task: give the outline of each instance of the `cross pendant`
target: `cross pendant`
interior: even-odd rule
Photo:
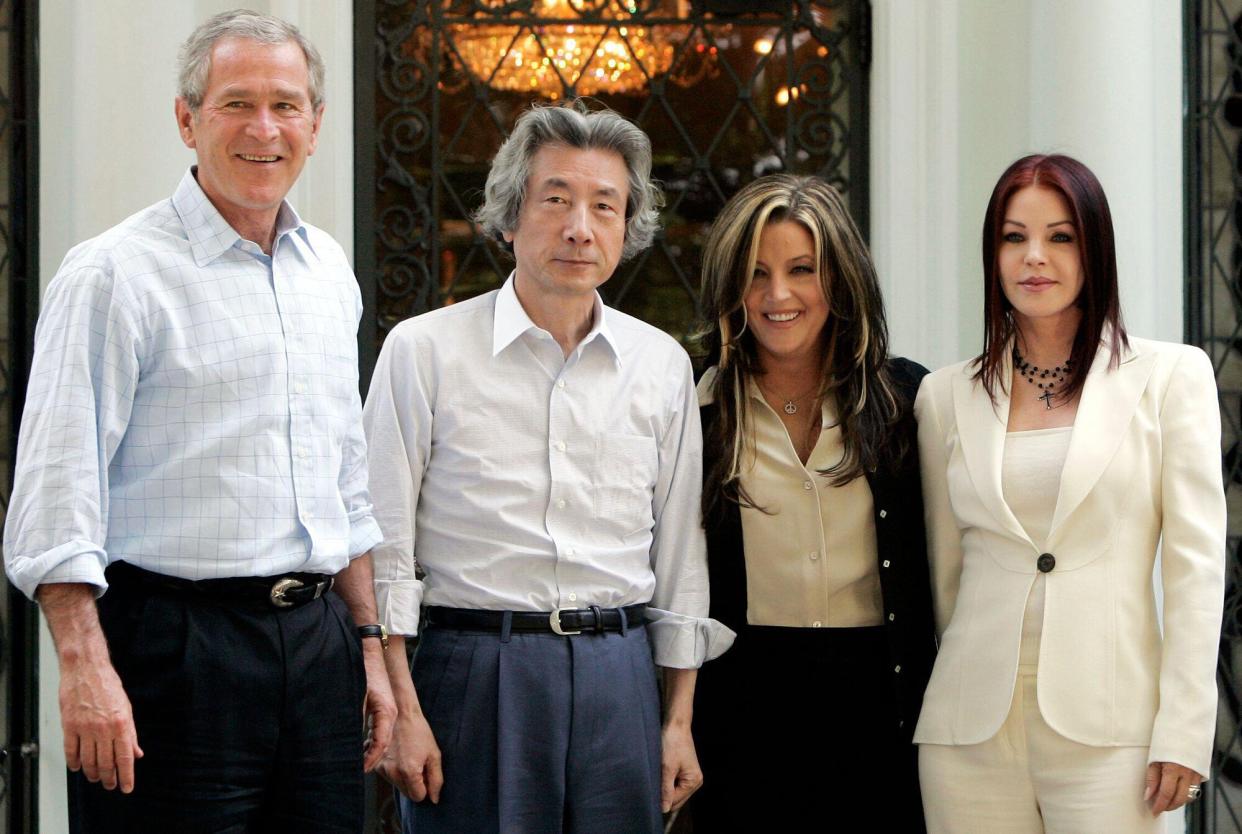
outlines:
[[[1051,390],[1045,390],[1043,394],[1036,399],[1044,401],[1047,410],[1051,410],[1053,408],[1052,403],[1053,394]]]

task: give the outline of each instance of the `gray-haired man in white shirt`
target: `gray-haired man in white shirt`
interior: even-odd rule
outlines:
[[[604,306],[596,290],[621,262],[648,247],[658,224],[659,189],[650,181],[651,151],[646,134],[617,115],[572,104],[526,111],[495,158],[478,220],[513,251],[517,268],[500,290],[406,321],[388,335],[363,413],[370,449],[371,493],[385,541],[373,550],[380,617],[395,636],[422,633],[411,676],[400,650],[387,653],[400,719],[382,769],[403,792],[402,815],[407,832],[658,832],[663,812],[679,807],[702,781],[689,728],[696,668],[728,647],[732,634],[709,618],[705,551],[699,517],[701,436],[688,356],[673,339],[644,323]],[[662,723],[652,656],[665,670],[665,709]]]

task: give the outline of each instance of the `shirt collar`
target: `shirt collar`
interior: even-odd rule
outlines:
[[[496,356],[520,336],[532,329],[538,329],[519,302],[514,285],[515,273],[511,272],[498,294],[495,304],[492,355]],[[609,347],[617,364],[621,365],[621,351],[609,324],[610,310],[604,305],[599,293],[594,292],[593,325],[576,349],[579,353],[597,338]]]
[[[184,226],[196,264],[203,267],[237,244],[241,237],[222,216],[203,191],[196,178],[197,166],[191,166],[183,176],[172,198],[173,205]],[[297,213],[287,201],[282,201],[276,220],[276,239],[295,230],[308,251],[314,254],[306,227]]]

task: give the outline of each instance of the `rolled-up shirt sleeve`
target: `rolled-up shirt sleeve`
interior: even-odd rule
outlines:
[[[736,634],[709,616],[709,592],[705,538],[700,519],[702,479],[702,441],[700,421],[689,359],[683,355],[682,366],[668,405],[670,418],[659,446],[659,472],[653,498],[654,529],[651,550],[651,566],[657,582],[648,615],[648,630],[652,640],[654,658],[657,665],[673,668],[697,668],[728,650]]]
[[[375,519],[368,487],[367,446],[362,421],[362,408],[360,395],[355,394],[349,406],[346,434],[343,441],[341,465],[338,486],[349,524],[349,557],[353,559],[369,551],[382,541],[381,529]],[[355,310],[355,332],[361,319],[363,308],[360,294],[355,286],[354,290]],[[357,366],[357,350],[355,341],[350,359],[352,368]]]
[[[4,553],[7,576],[24,594],[33,599],[39,584],[85,582],[102,594],[107,585],[103,575],[107,565],[108,469],[129,423],[139,372],[138,339],[132,309],[110,271],[91,266],[59,273],[47,290],[36,334],[35,350],[20,434],[13,487],[4,530]]]
[[[362,416],[368,456],[370,494],[375,519],[383,533],[382,541],[372,549],[376,596],[380,620],[392,634],[416,635],[424,589],[415,556],[415,517],[423,475],[430,448],[432,420],[431,402],[408,329],[399,326],[386,339],[374,372]]]

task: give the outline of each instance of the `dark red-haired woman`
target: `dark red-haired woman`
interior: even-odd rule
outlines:
[[[1004,173],[992,194],[983,230],[986,332],[980,356],[926,376],[915,401],[940,649],[915,733],[928,832],[1162,832],[1160,814],[1196,798],[1209,765],[1216,706],[1214,673],[1222,607],[1225,523],[1216,392],[1210,360],[1197,348],[1128,337],[1120,319],[1112,222],[1104,192],[1092,172],[1072,158],[1056,155],[1023,157]],[[1162,546],[1163,637],[1152,583],[1158,544]]]

